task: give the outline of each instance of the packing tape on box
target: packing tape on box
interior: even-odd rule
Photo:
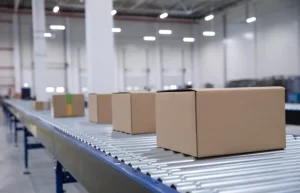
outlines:
[[[72,95],[71,94],[67,94],[66,97],[66,102],[67,106],[66,104],[67,110],[66,108],[67,112],[67,116],[72,116],[73,112],[72,105]]]

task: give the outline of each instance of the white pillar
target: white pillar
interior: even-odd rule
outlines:
[[[14,76],[15,92],[17,93],[21,93],[21,70],[20,51],[20,38],[19,21],[19,17],[17,13],[14,13],[13,16],[13,53],[14,71]]]
[[[74,65],[72,64],[71,53],[71,42],[70,37],[71,33],[70,24],[70,19],[71,18],[67,17],[65,19],[65,26],[66,28],[64,32],[65,32],[64,36],[65,43],[64,41],[65,47],[65,61],[67,64],[67,84],[68,92],[73,93],[75,92],[74,89],[75,79],[73,70],[74,69]]]
[[[33,40],[34,50],[33,57],[34,65],[34,75],[35,87],[36,99],[39,101],[43,101],[47,100],[47,94],[45,90],[46,88],[47,74],[46,69],[47,71],[47,58],[46,41],[44,36],[45,30],[45,13],[44,0],[32,0],[32,8],[33,30]]]
[[[159,38],[157,38],[155,42],[155,54],[156,70],[155,76],[156,84],[156,90],[162,90],[163,86],[162,84],[162,80],[163,76],[162,69],[161,50],[161,44]],[[157,23],[155,25],[157,32],[160,29]]]
[[[113,35],[111,30],[113,26],[113,19],[111,14],[112,6],[112,0],[101,0],[103,1],[95,0],[85,0],[85,10],[86,32],[86,55],[88,71],[88,87],[89,93],[93,92],[100,93],[107,93],[116,92],[118,83],[117,80],[117,70],[116,59],[114,49],[114,42]]]
[[[194,88],[199,88],[201,87],[200,80],[200,68],[198,58],[199,54],[198,45],[200,44],[199,40],[198,36],[199,38],[198,32],[199,32],[197,27],[196,25],[198,24],[194,24],[193,27],[193,36],[195,39],[195,41],[192,46],[192,83]]]

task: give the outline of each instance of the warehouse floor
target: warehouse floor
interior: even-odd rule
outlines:
[[[31,174],[29,175],[23,175],[24,168],[23,163],[23,157],[22,132],[19,132],[19,146],[15,148],[13,141],[13,133],[9,131],[8,126],[5,124],[2,116],[0,116],[0,193],[16,193],[20,192],[25,193],[55,193],[55,184],[54,163],[51,155],[44,150],[31,150],[29,158],[29,167]],[[77,183],[73,183],[64,186],[67,193],[85,193],[87,192],[81,185]],[[288,125],[286,129],[288,134],[300,135],[300,126],[292,126]]]
[[[43,150],[30,150],[29,154],[29,169],[31,173],[30,175],[23,175],[24,168],[23,153],[23,136],[22,132],[19,132],[19,146],[15,148],[13,141],[13,133],[10,132],[7,125],[3,122],[3,118],[1,115],[0,120],[0,193],[20,193],[18,192],[27,193],[55,193],[55,181],[54,164],[53,160],[51,156],[47,151]],[[67,193],[83,193],[87,192],[82,186],[77,183],[63,185]]]

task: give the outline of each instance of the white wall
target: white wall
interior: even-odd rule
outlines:
[[[184,43],[181,38],[192,35],[192,24],[176,24],[128,21],[115,21],[114,26],[122,29],[122,33],[115,33],[115,49],[119,67],[119,71],[120,81],[119,86],[120,90],[124,90],[128,88],[142,90],[146,86],[150,87],[153,89],[159,89],[156,81],[158,66],[165,69],[162,80],[163,84],[171,85],[174,84],[181,85],[191,80],[191,73],[192,59],[191,61],[192,48],[190,43]],[[68,86],[70,92],[82,92],[87,86],[87,67],[85,57],[85,27],[83,18],[69,18],[70,29],[66,35],[64,31],[52,31],[55,37],[47,38],[48,64],[48,80],[47,85],[50,87],[66,86],[64,65],[67,61],[66,53],[68,48],[70,54],[68,76]],[[21,53],[23,73],[22,83],[27,83],[34,89],[34,84],[32,78],[32,58],[31,15],[22,15],[21,20]],[[47,16],[46,19],[47,26],[54,24],[67,25],[66,18],[60,17],[51,17]],[[170,37],[157,34],[159,29],[169,29],[174,32]],[[158,37],[156,42],[147,42],[142,39],[145,35]],[[69,41],[69,45],[65,44],[66,37]],[[182,68],[186,68],[184,74]]]
[[[251,24],[245,24],[247,6],[243,5],[227,10],[226,15],[222,14],[216,15],[213,23],[200,20],[197,24],[163,23],[128,21],[115,21],[114,26],[122,29],[121,33],[115,34],[115,48],[119,69],[119,87],[121,91],[130,87],[134,89],[143,89],[146,85],[154,90],[161,89],[160,86],[175,84],[179,85],[196,80],[198,86],[203,87],[205,83],[211,83],[218,87],[223,87],[227,81],[239,79],[258,78],[276,75],[300,75],[299,55],[300,49],[300,2],[296,0],[285,1],[281,0],[266,0],[264,1],[255,1],[256,4],[249,5],[249,16],[257,16],[257,21]],[[64,63],[68,63],[68,87],[70,92],[80,92],[87,87],[87,82],[85,54],[85,26],[83,18],[70,18],[47,16],[47,25],[56,24],[68,25],[68,32],[60,31],[53,32],[55,37],[47,39],[48,57],[48,87],[66,86]],[[32,23],[30,15],[20,15],[20,38],[22,75],[21,79],[22,83],[27,83],[34,89],[34,84],[32,78]],[[13,67],[12,52],[12,26],[10,21],[13,15],[5,14],[0,14],[0,48],[7,48],[0,50],[1,66]],[[13,85],[13,69],[0,69],[0,84]],[[158,35],[158,29],[169,29],[174,32],[171,36]],[[213,37],[204,37],[201,32],[213,29],[217,34]],[[184,43],[181,38],[191,36],[196,38],[195,43]],[[147,42],[142,39],[144,35],[157,37],[156,42]],[[7,88],[1,88],[1,92],[7,92]]]
[[[204,37],[200,34],[199,40],[198,57],[200,68],[199,72],[202,76],[201,83],[210,82],[219,87],[225,85],[225,77],[227,81],[241,79],[266,77],[276,75],[299,75],[300,71],[299,55],[300,43],[299,45],[300,9],[300,2],[296,0],[290,0],[286,1],[280,0],[267,0],[263,1],[256,1],[256,4],[249,5],[249,16],[255,16],[257,21],[248,25],[245,21],[246,19],[246,11],[247,7],[243,5],[233,8],[227,11],[226,16],[225,29],[226,33],[224,33],[224,26],[221,19],[224,15],[217,15],[214,21],[214,29],[216,32],[216,37]],[[201,21],[199,27],[200,31],[205,31],[210,26],[209,22]]]
[[[5,94],[7,93],[9,88],[14,84],[13,73],[14,73],[13,68],[13,51],[12,30],[12,18],[9,16],[5,15],[1,15],[0,18],[0,59],[1,57],[0,64],[0,94]]]

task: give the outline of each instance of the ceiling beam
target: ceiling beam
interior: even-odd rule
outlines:
[[[130,9],[130,10],[134,10],[135,9],[141,5],[147,2],[147,0],[137,0],[137,1]]]
[[[21,2],[21,0],[14,0],[14,11],[17,12],[19,8],[19,6]]]

